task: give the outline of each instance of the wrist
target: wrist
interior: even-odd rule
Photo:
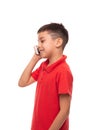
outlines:
[[[37,62],[42,58],[38,55],[34,54],[32,58],[32,59]]]

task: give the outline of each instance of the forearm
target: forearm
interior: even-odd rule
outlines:
[[[39,60],[40,58],[36,55],[34,55],[24,70],[19,80],[18,85],[24,87],[22,86],[26,86],[29,81],[30,77],[31,77],[31,73],[34,67]]]
[[[59,130],[63,124],[64,122],[68,117],[69,113],[68,112],[64,112],[60,111],[54,120],[49,129],[50,130]]]

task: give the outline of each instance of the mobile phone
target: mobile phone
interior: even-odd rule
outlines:
[[[39,55],[40,53],[38,46],[34,46],[35,54]]]

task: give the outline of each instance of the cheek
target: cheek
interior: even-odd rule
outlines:
[[[51,46],[48,44],[45,45],[45,50],[50,51],[51,50]]]
[[[46,44],[46,48],[50,50],[53,50],[54,47],[52,42],[50,42]]]
[[[50,41],[46,41],[48,42],[45,42],[44,46],[48,48],[49,48],[53,45],[52,44]]]
[[[53,50],[52,46],[48,46],[50,45],[46,46],[46,50],[45,50],[47,54],[52,54]]]

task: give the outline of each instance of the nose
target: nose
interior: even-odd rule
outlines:
[[[41,42],[39,40],[38,45],[39,49],[41,46]]]

